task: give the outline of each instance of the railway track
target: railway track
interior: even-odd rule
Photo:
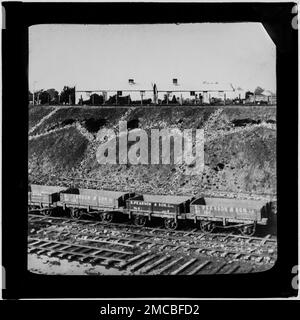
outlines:
[[[240,244],[246,244],[249,246],[263,246],[272,248],[277,247],[277,240],[269,234],[263,237],[248,236],[230,233],[204,233],[197,229],[187,230],[167,230],[163,228],[147,227],[140,227],[126,222],[124,223],[110,223],[108,224],[102,221],[86,220],[81,219],[76,221],[67,217],[45,217],[40,215],[30,214],[28,216],[28,222],[41,221],[51,221],[57,224],[74,224],[78,226],[84,226],[109,229],[116,229],[125,233],[137,236],[142,236],[152,238],[162,236],[171,240],[186,239],[198,241],[215,241],[228,244],[232,243],[233,245]]]
[[[276,259],[276,241],[267,237],[263,238],[239,236],[235,235],[204,234],[194,231],[172,231],[156,228],[142,228],[130,225],[118,224],[106,224],[89,220],[80,220],[76,221],[63,217],[47,217],[29,214],[29,224],[28,253],[84,262],[116,268],[130,273],[147,274],[190,274],[213,273],[231,273],[250,272],[263,269],[272,265]]]
[[[120,270],[124,270],[131,274],[176,275],[188,275],[226,273],[239,273],[240,271],[248,273],[253,271],[255,267],[246,263],[236,262],[229,263],[225,262],[221,263],[215,260],[201,257],[177,256],[171,254],[155,253],[150,250],[135,254],[129,251],[125,251],[106,248],[100,248],[96,246],[76,244],[63,241],[48,240],[28,237],[28,254],[46,255],[49,257],[56,257],[62,259],[66,259],[70,261],[77,261],[84,263],[96,264],[111,268],[115,268]],[[266,265],[260,267],[260,269],[266,268]]]

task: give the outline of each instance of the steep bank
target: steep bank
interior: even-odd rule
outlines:
[[[30,180],[38,183],[59,184],[62,176],[70,178],[90,178],[98,181],[82,181],[79,186],[120,190],[138,190],[142,192],[168,194],[195,194],[203,192],[210,193],[238,194],[247,193],[259,195],[276,194],[276,108],[272,107],[170,107],[141,107],[125,108],[69,107],[65,108],[57,107],[56,111],[45,111],[48,107],[29,108],[29,121],[38,125],[29,134],[29,174]],[[100,165],[96,159],[96,151],[102,141],[96,139],[98,130],[102,128],[110,128],[117,130],[119,120],[127,120],[129,129],[140,128],[148,131],[154,128],[178,128],[182,130],[188,128],[204,128],[205,134],[205,168],[203,174],[194,176],[185,175],[186,166],[162,165]],[[44,115],[45,119],[40,115],[39,121],[35,120],[37,114]],[[53,113],[48,117],[49,112]]]

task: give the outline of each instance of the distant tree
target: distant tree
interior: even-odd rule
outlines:
[[[78,101],[79,106],[80,105],[84,104],[84,102],[82,96],[81,96]]]
[[[203,95],[199,94],[199,103],[202,104],[203,102]]]
[[[143,104],[146,105],[150,105],[152,103],[152,99],[150,98],[148,99],[143,100]]]
[[[39,96],[40,104],[44,105],[45,104],[49,104],[50,100],[50,96],[48,92],[43,90],[41,90],[39,94]]]
[[[162,104],[167,104],[165,103],[169,102],[169,98],[167,94],[164,94],[164,99],[162,100]]]
[[[86,105],[90,105],[90,99],[87,100],[79,99],[79,104]]]
[[[177,100],[175,95],[173,95],[171,102],[173,104],[177,104]]]
[[[125,96],[121,96],[113,95],[112,97],[111,95],[105,103],[108,105],[113,104],[122,105],[137,104],[141,104],[141,102],[140,100],[132,101],[130,95]],[[101,97],[103,98],[102,95]]]
[[[255,90],[254,93],[257,95],[261,94],[264,90],[264,89],[258,86]]]
[[[34,94],[34,103],[35,105],[44,104],[48,102],[48,95],[46,96],[47,93],[42,89],[41,90],[35,91]]]
[[[118,104],[121,105],[127,105],[131,103],[131,100],[130,95],[126,95],[128,96],[124,96],[118,97]]]
[[[112,95],[114,96],[110,96],[106,103],[109,104],[115,104],[116,102],[116,95]]]
[[[90,104],[93,105],[101,105],[103,104],[103,100],[104,100],[102,95],[99,95],[95,93],[91,95],[90,98]]]
[[[213,105],[222,105],[223,103],[222,99],[216,97],[212,97],[211,100],[210,104]]]
[[[34,103],[35,105],[42,104],[40,105],[49,104],[57,104],[58,102],[58,92],[54,89],[50,89],[46,90],[42,89],[41,90],[35,91],[34,94],[29,91],[29,101],[33,101],[33,96],[34,98]]]
[[[75,87],[71,87],[65,86],[64,87],[60,94],[60,103],[65,104],[75,104]]]
[[[47,92],[49,96],[49,104],[58,104],[58,93],[59,95],[58,91],[53,88],[49,89],[48,88]]]

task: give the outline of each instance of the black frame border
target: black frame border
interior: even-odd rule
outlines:
[[[3,115],[2,179],[3,264],[5,268],[5,287],[3,297],[7,299],[30,298],[109,298],[126,297],[130,298],[165,297],[191,298],[270,297],[288,297],[298,295],[291,285],[294,275],[291,268],[298,263],[298,205],[296,201],[298,194],[297,178],[298,168],[297,158],[298,94],[298,31],[292,28],[292,20],[295,15],[292,10],[296,3],[126,3],[38,3],[2,2],[5,9],[5,27],[2,32]],[[73,23],[78,24],[190,23],[199,22],[258,22],[262,23],[277,46],[277,110],[278,208],[278,260],[272,269],[262,273],[251,274],[178,277],[172,278],[165,276],[51,276],[34,274],[27,271],[27,217],[24,213],[27,205],[28,84],[28,27],[35,24]]]

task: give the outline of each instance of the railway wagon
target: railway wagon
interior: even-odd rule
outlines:
[[[41,185],[31,184],[28,189],[28,211],[37,210],[43,214],[47,216],[51,214],[57,207],[57,203],[60,198],[60,192],[67,188],[63,187],[55,186],[45,186]]]
[[[147,222],[151,220],[151,217],[156,217],[163,218],[165,227],[169,229],[176,229],[178,226],[178,219],[184,219],[186,214],[189,210],[190,203],[192,199],[191,197],[177,196],[148,195],[147,195],[138,195],[134,197],[127,200],[127,209],[130,216],[133,215],[135,224],[140,226],[144,226]]]
[[[192,202],[190,206],[190,212],[187,216],[188,219],[194,219],[195,222],[199,220],[201,230],[205,232],[212,232],[216,227],[223,228],[236,228],[243,234],[252,235],[255,233],[257,224],[266,225],[272,210],[271,207],[271,203],[266,201],[232,199],[200,197]]]
[[[72,218],[78,219],[84,214],[100,217],[104,222],[111,222],[115,213],[124,211],[126,204],[126,200],[134,195],[134,193],[121,192],[102,190],[84,189],[74,188],[70,188],[60,193],[60,203],[64,209],[69,211]]]

